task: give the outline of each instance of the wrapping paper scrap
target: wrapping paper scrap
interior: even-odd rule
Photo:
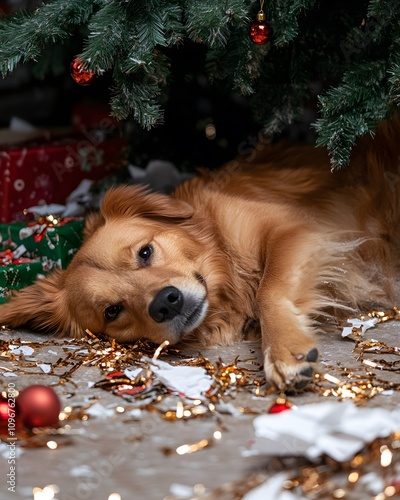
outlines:
[[[277,414],[267,414],[256,417],[253,422],[256,438],[253,446],[261,454],[280,456],[304,456],[312,461],[325,454],[340,463],[350,459],[366,445],[379,437],[386,437],[395,432],[400,430],[400,410],[389,411],[379,408],[359,408],[349,401],[340,403],[336,401],[319,404],[310,404]]]
[[[213,381],[204,368],[200,367],[177,365],[179,366],[174,366],[166,362],[159,360],[153,360],[148,357],[147,361],[151,362],[152,368],[157,380],[167,387],[168,390],[175,392],[187,397],[197,399],[201,399],[204,397],[204,393],[211,387]]]
[[[353,332],[354,327],[355,328],[362,333],[360,334],[363,335],[365,331],[376,326],[377,323],[379,323],[379,319],[375,317],[363,320],[356,318],[351,318],[346,321],[352,325],[350,326],[345,326],[342,331],[341,336],[346,337],[350,336]]]
[[[108,418],[113,416],[115,412],[114,409],[105,407],[105,406],[100,403],[96,403],[86,410],[86,414],[90,416],[90,417],[94,417],[104,419]]]
[[[27,209],[27,212],[32,213],[37,216],[44,216],[50,214],[66,217],[84,215],[86,206],[91,202],[93,196],[90,191],[94,183],[94,181],[87,179],[83,179],[74,191],[73,190],[67,198],[65,205],[57,204],[53,204],[34,206]]]
[[[153,190],[167,193],[177,186],[185,180],[190,178],[193,175],[180,172],[174,164],[166,161],[156,159],[157,160],[150,160],[145,169],[132,165],[128,165],[128,171],[132,178],[134,183],[140,183],[148,186]]]
[[[124,183],[133,184],[143,184],[156,191],[168,193],[184,181],[192,177],[192,174],[182,173],[172,163],[161,160],[151,160],[144,169],[133,165],[128,165],[128,178]],[[65,205],[54,204],[31,206],[25,211],[38,215],[56,214],[62,217],[81,216],[85,214],[87,208],[98,209],[100,202],[97,195],[93,191],[94,181],[89,179],[83,179],[75,190],[73,190],[67,198]]]
[[[176,497],[184,498],[188,498],[189,499],[193,497],[193,488],[189,486],[177,483],[172,483],[170,486],[170,494]]]
[[[52,365],[48,363],[41,363],[37,365],[44,373],[50,373],[52,369]]]
[[[139,368],[129,367],[124,370],[124,375],[126,375],[129,379],[134,380],[139,374],[142,370],[142,368]]]
[[[31,213],[35,215],[36,216],[45,216],[50,214],[57,215],[62,215],[65,209],[65,206],[60,204],[51,203],[51,204],[40,205],[31,207],[27,209],[26,210],[27,213]],[[35,229],[31,230],[31,234],[33,234],[34,230]],[[26,235],[29,236],[29,233]]]
[[[300,497],[291,492],[282,490],[282,485],[288,477],[288,475],[286,472],[284,472],[277,474],[268,480],[264,483],[249,491],[241,500],[265,500],[269,499],[278,500],[301,500],[302,497]]]
[[[8,460],[10,456],[10,452],[9,445],[4,442],[0,442],[0,457],[5,458],[3,459]],[[16,458],[19,458],[24,452],[24,450],[17,446],[16,445],[15,450]]]
[[[34,353],[34,349],[32,347],[28,346],[20,345],[21,346],[11,345],[10,344],[9,348],[12,354],[17,355],[23,354],[25,356],[29,356],[33,354]]]

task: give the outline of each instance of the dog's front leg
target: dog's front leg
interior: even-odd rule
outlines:
[[[290,388],[301,389],[310,383],[313,377],[313,370],[312,366],[317,360],[318,354],[312,332],[302,324],[302,314],[287,297],[278,295],[271,291],[260,294],[261,306],[265,311],[261,314],[262,346],[264,357],[264,369],[268,381],[280,389],[286,389]]]
[[[302,237],[296,242],[295,237],[289,242],[285,236],[277,241],[269,250],[266,268],[260,283],[257,295],[258,315],[260,320],[262,336],[262,346],[264,357],[264,369],[268,381],[280,389],[302,389],[313,380],[313,364],[317,361],[318,351],[315,346],[314,329],[312,314],[317,312],[322,290],[318,290],[320,270],[318,256],[315,252],[315,240]],[[283,243],[285,251],[281,248]]]

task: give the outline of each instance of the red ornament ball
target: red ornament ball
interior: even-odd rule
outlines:
[[[9,411],[8,401],[7,397],[4,397],[0,392],[0,421],[7,420]]]
[[[257,20],[250,23],[249,35],[251,40],[255,43],[260,45],[265,44],[271,40],[272,34],[272,27],[267,21],[263,20]]]
[[[277,402],[271,406],[268,412],[270,414],[275,414],[280,413],[284,411],[290,410],[292,405],[285,402],[286,403],[281,403]]]
[[[10,437],[14,437],[21,428],[21,424],[17,417],[15,405],[15,400],[14,396],[8,395],[4,396],[4,395],[0,393],[0,435],[6,435]]]
[[[283,411],[290,410],[293,406],[291,402],[287,400],[285,396],[279,396],[276,400],[275,402],[268,411],[268,413],[282,413]]]
[[[2,433],[7,430],[7,427],[9,415],[9,410],[8,399],[5,397],[0,393],[0,433]]]
[[[75,82],[82,86],[86,86],[92,83],[96,76],[95,72],[90,70],[86,70],[84,66],[84,62],[79,59],[80,58],[75,58],[72,62],[70,67],[71,75]]]
[[[16,412],[18,418],[26,428],[31,429],[35,427],[48,427],[56,425],[59,421],[59,415],[61,408],[60,400],[54,390],[49,387],[41,385],[33,385],[22,390],[16,400]]]

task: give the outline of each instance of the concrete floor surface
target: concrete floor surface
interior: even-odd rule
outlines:
[[[0,446],[0,499],[5,500],[45,499],[72,500],[158,500],[196,498],[233,500],[242,498],[251,487],[286,470],[304,467],[296,460],[283,462],[273,457],[256,456],[251,451],[254,434],[253,421],[257,414],[266,413],[277,397],[276,393],[265,395],[265,387],[256,385],[262,378],[258,341],[246,342],[228,348],[196,349],[188,346],[176,352],[161,351],[159,359],[176,363],[188,358],[206,359],[219,366],[234,366],[231,377],[232,387],[227,383],[220,391],[226,391],[223,402],[216,396],[205,403],[205,415],[196,417],[191,414],[168,420],[177,410],[184,411],[186,399],[154,389],[148,396],[160,398],[148,405],[145,397],[128,396],[124,398],[94,385],[107,375],[97,363],[77,362],[87,356],[86,346],[75,341],[70,342],[21,330],[12,332],[3,329],[0,334],[0,388],[5,392],[11,381],[19,391],[34,384],[52,386],[61,399],[62,408],[71,407],[76,416],[59,424],[64,434],[38,434],[35,439],[23,436],[17,440],[16,475],[16,492],[7,489],[9,448],[6,439]],[[344,381],[346,373],[355,374],[374,373],[373,383],[379,386],[379,380],[400,384],[400,370],[369,369],[354,351],[354,340],[342,337],[338,328],[328,329],[318,337],[320,356],[319,372],[327,373]],[[340,496],[338,483],[330,478],[329,492],[321,490],[308,493],[293,491],[290,498],[376,498],[380,500],[389,496],[377,497],[368,486],[356,492],[344,487],[344,495]],[[364,334],[364,339],[373,338],[390,346],[400,347],[400,322],[392,320],[378,325]],[[361,401],[364,407],[394,409],[400,405],[400,392],[394,384],[394,389]],[[297,406],[339,400],[334,396],[325,396],[318,386],[288,397]],[[9,355],[9,345],[33,347],[32,353]],[[376,360],[384,358],[395,363],[399,354],[365,354],[365,358]],[[175,451],[184,444],[199,446],[197,451],[180,455]],[[238,372],[246,375],[248,384],[236,388]],[[71,358],[69,364],[62,364],[68,354],[82,352]],[[53,439],[57,444],[57,449],[51,449],[45,444]],[[67,372],[71,372],[64,383],[59,384]],[[98,411],[87,416],[88,407]],[[49,365],[50,373],[44,373],[45,364]],[[48,485],[54,485],[53,490],[44,488]]]

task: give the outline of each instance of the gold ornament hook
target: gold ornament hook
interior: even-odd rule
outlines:
[[[260,8],[259,12],[258,12],[256,17],[257,21],[264,21],[266,18],[265,14],[263,10],[264,0],[260,0]]]

